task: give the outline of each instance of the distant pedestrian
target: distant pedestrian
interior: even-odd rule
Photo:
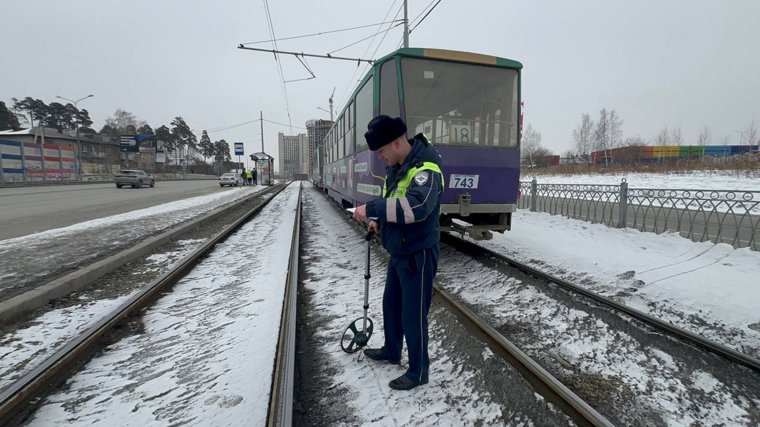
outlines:
[[[246,172],[245,168],[243,168],[241,174],[242,185],[244,186],[247,185],[246,182]]]
[[[252,174],[252,185],[257,185],[257,170],[255,169],[253,169]]]
[[[253,185],[253,172],[252,170],[248,170],[246,173],[247,186],[248,185]]]

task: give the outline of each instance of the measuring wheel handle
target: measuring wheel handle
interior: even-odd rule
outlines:
[[[371,319],[367,318],[367,329],[362,331],[360,329],[364,320],[364,316],[353,321],[344,331],[341,338],[341,349],[347,353],[355,353],[365,346],[366,346],[373,332],[373,323]]]

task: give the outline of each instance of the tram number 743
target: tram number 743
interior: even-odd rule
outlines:
[[[452,174],[450,177],[449,188],[472,189],[478,189],[478,183],[479,175],[469,175]]]

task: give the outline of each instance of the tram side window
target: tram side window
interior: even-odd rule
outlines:
[[[334,130],[331,134],[332,155],[332,160],[334,163],[337,159],[337,146],[336,133]]]
[[[390,60],[383,64],[381,69],[380,90],[380,113],[393,117],[400,116],[400,104],[399,100],[396,70],[396,60]]]
[[[369,148],[363,136],[367,129],[367,125],[374,116],[373,107],[373,77],[370,77],[356,96],[356,115],[355,126],[357,130],[356,147],[357,152],[365,151]]]
[[[345,115],[346,119],[346,130],[345,139],[346,155],[350,155],[354,153],[354,122],[353,103],[349,103],[349,106],[347,107]]]
[[[331,163],[335,161],[334,154],[334,147],[335,149],[333,142],[333,133],[332,131],[328,134],[329,158],[329,162]]]
[[[338,157],[340,159],[345,158],[344,143],[344,117],[340,117],[338,125],[336,129],[337,131]]]

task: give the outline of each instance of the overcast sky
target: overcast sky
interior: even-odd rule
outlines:
[[[754,120],[756,129],[760,127],[760,1],[646,0],[631,2],[600,0],[551,1],[507,0],[481,1],[443,0],[410,36],[410,46],[470,51],[509,58],[522,62],[525,121],[542,134],[542,145],[560,154],[570,147],[571,136],[584,112],[596,118],[601,108],[614,109],[622,119],[624,137],[639,136],[650,141],[664,128],[680,127],[685,143],[693,143],[705,125],[712,130],[712,144],[738,144],[740,135]],[[130,112],[156,129],[179,115],[200,135],[201,129],[208,129],[212,140],[246,141],[246,154],[261,150],[259,121],[221,131],[210,131],[258,119],[263,110],[266,151],[277,156],[277,133],[304,133],[306,119],[329,119],[328,98],[335,87],[335,110],[342,108],[346,98],[367,69],[350,62],[306,58],[317,78],[283,84],[273,55],[237,49],[238,44],[270,39],[265,1],[187,1],[107,0],[75,1],[5,0],[2,5],[0,87],[0,101],[31,96],[51,104],[57,95],[73,99],[95,94],[77,105],[88,110],[98,131],[118,107]],[[391,21],[402,2],[355,0],[269,0],[269,11],[277,39]],[[375,27],[320,36],[279,41],[279,49],[319,54],[335,51],[379,31]],[[402,27],[396,27],[381,42],[382,35],[333,53],[347,57],[378,58],[400,46]],[[280,56],[285,80],[309,77],[307,72],[294,56]],[[409,18],[414,20],[433,0],[409,1]]]

